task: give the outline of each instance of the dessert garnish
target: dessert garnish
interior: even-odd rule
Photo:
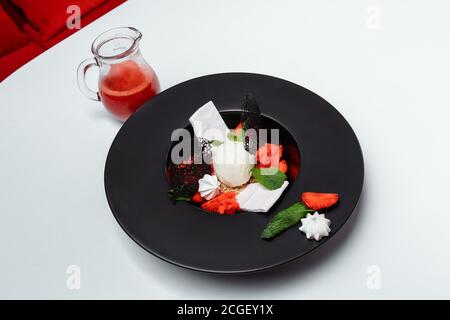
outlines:
[[[210,165],[204,164],[194,164],[194,159],[193,157],[177,165],[171,164],[167,171],[170,183],[169,195],[172,201],[191,201],[192,197],[194,196],[198,189],[198,179],[202,178],[206,174],[210,174],[212,169]]]
[[[324,237],[328,236],[330,231],[331,231],[330,226],[331,223],[329,219],[326,219],[324,214],[320,214],[316,211],[312,216],[309,212],[305,218],[301,219],[302,226],[298,229],[306,234],[307,239],[314,239],[318,241]]]
[[[255,153],[257,148],[257,144],[256,139],[250,139],[250,137],[246,136],[247,131],[251,129],[255,130],[259,129],[261,118],[261,112],[257,102],[252,93],[248,93],[245,97],[243,103],[241,107],[241,120],[239,125],[235,128],[234,133],[238,135],[243,143],[246,150],[253,154]]]
[[[192,202],[197,203],[203,203],[205,200],[200,194],[198,191],[197,193],[195,193],[193,197],[191,199]]]
[[[275,203],[280,197],[289,184],[289,183],[286,179],[282,186],[275,190],[270,190],[265,187],[259,183],[251,183],[247,184],[243,190],[236,197],[239,204],[242,210],[252,212],[268,212],[269,210]]]
[[[198,182],[199,186],[198,191],[201,197],[207,200],[210,200],[216,196],[219,192],[220,183],[215,175],[213,175],[205,174],[202,178],[198,180]]]
[[[286,180],[286,176],[280,169],[274,168],[252,168],[252,174],[256,181],[265,187],[270,190],[275,190],[281,187]]]
[[[245,97],[241,109],[242,113],[241,114],[241,125],[243,130],[258,129],[259,127],[261,116],[261,111],[252,93],[248,93]]]
[[[201,206],[204,210],[221,214],[234,214],[241,209],[236,199],[236,192],[229,192],[223,193],[212,199],[208,201],[201,204]]]
[[[304,192],[301,197],[302,201],[310,208],[317,211],[320,210],[331,207],[337,203],[339,199],[339,195],[336,193],[328,193],[308,192]]]
[[[210,141],[216,141],[216,143],[223,142],[225,141],[229,130],[220,114],[215,106],[212,101],[210,101],[196,111],[189,119],[194,131],[196,137],[203,140]]]
[[[288,166],[286,160],[281,160],[279,163],[279,167],[280,171],[284,173],[285,175],[288,170]]]
[[[291,206],[277,213],[267,225],[260,236],[264,239],[269,239],[273,238],[282,232],[297,224],[305,217],[307,213],[314,212],[310,209],[300,202],[298,202]]]
[[[293,226],[302,221],[302,226],[299,230],[306,233],[308,239],[314,238],[318,241],[323,237],[329,235],[330,229],[330,220],[326,219],[324,215],[319,213],[313,208],[310,205],[303,202],[297,202],[292,206],[277,213],[266,226],[261,235],[261,238],[266,239],[270,239]],[[323,193],[303,192],[302,199],[306,193],[307,200],[310,200],[310,194],[314,195],[313,199],[330,199],[331,197],[336,201],[328,201],[312,202],[312,205],[316,207],[328,208],[336,203],[339,195],[335,193],[331,194]],[[316,212],[312,215],[309,213]],[[324,207],[325,203],[327,206]]]
[[[283,149],[282,145],[278,145],[267,143],[266,143],[257,150],[256,155],[258,163],[258,167],[266,168],[273,167],[279,167],[279,163],[282,157]]]
[[[287,171],[287,164],[285,160],[281,160],[283,151],[283,146],[274,144],[266,143],[257,150],[256,155],[257,163],[257,167],[252,170],[252,173],[256,180],[270,190],[274,190],[279,188],[287,178],[285,174]]]

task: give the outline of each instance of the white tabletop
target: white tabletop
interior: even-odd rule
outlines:
[[[0,253],[0,298],[170,298],[174,299],[217,298],[279,299],[354,298],[450,298],[450,231],[449,187],[450,83],[449,1],[345,0],[346,4],[331,0],[307,1],[207,1],[131,0],[49,50],[19,70],[0,85]],[[364,152],[366,171],[364,192],[356,212],[346,226],[323,247],[296,262],[268,273],[236,277],[202,274],[172,266],[148,254],[127,237],[111,214],[104,194],[103,171],[107,151],[121,124],[111,118],[99,103],[89,101],[78,91],[75,79],[77,64],[90,55],[90,45],[95,36],[110,27],[133,25],[143,32],[142,52],[159,75],[163,89],[197,76],[221,72],[244,71],[268,74],[290,80],[314,91],[329,101],[347,118],[358,136]],[[72,265],[81,267],[80,290],[69,290],[67,268]]]

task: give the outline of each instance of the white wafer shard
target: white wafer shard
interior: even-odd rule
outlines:
[[[281,187],[275,190],[270,190],[258,183],[250,183],[238,194],[236,198],[242,210],[253,212],[268,212],[274,204],[280,197],[289,184],[286,180]]]
[[[227,137],[229,130],[219,112],[215,106],[212,101],[210,101],[204,105],[197,110],[189,119],[192,126],[195,134],[197,138],[201,138],[206,139],[211,141],[214,140],[224,142]]]

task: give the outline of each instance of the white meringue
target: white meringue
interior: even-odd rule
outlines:
[[[330,226],[331,223],[329,219],[326,219],[324,214],[320,214],[316,211],[312,216],[309,212],[306,217],[307,218],[301,219],[302,226],[298,229],[306,234],[307,239],[311,239],[314,238],[317,242],[323,237],[328,236],[330,231],[331,231]]]
[[[198,181],[199,185],[199,189],[198,190],[200,194],[203,198],[207,200],[211,200],[213,198],[219,193],[219,189],[220,183],[215,175],[212,175],[206,174]]]

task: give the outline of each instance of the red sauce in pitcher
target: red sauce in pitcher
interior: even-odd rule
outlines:
[[[120,63],[111,65],[106,75],[101,78],[99,85],[100,96],[103,103],[108,110],[119,120],[124,121],[138,109],[145,102],[160,92],[160,85],[157,77],[151,67],[146,64],[141,65],[134,61],[130,60]]]

